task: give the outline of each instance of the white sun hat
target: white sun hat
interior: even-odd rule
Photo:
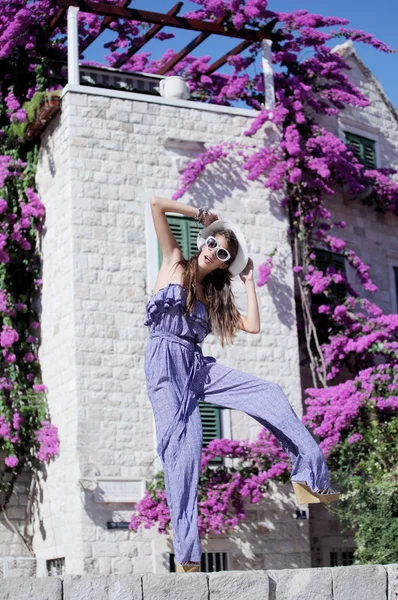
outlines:
[[[246,241],[242,231],[239,226],[228,220],[219,219],[215,221],[208,226],[200,230],[198,234],[197,241],[198,248],[201,249],[204,244],[207,237],[216,233],[222,230],[231,230],[235,235],[239,244],[238,252],[236,257],[229,267],[228,270],[232,277],[239,275],[243,271],[247,264],[248,260],[248,251]]]

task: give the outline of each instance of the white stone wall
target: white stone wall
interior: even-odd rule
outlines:
[[[30,556],[29,545],[32,542],[28,516],[26,512],[31,485],[31,474],[29,469],[24,468],[20,474],[15,485],[7,506],[6,513],[0,512],[0,557],[10,557],[11,564],[14,558],[18,559],[20,558],[24,566],[28,563],[24,558]],[[2,561],[0,559],[0,578],[2,573],[13,570],[13,564],[8,568],[7,558]],[[4,464],[7,453],[1,451],[0,456],[0,461]],[[4,495],[2,495],[2,503],[4,500]],[[36,574],[30,571],[28,574]]]
[[[147,258],[145,228],[145,205],[153,194],[170,197],[178,185],[180,164],[195,153],[195,142],[211,144],[241,135],[250,119],[246,111],[211,108],[188,102],[167,102],[126,94],[123,98],[111,98],[112,92],[90,90],[86,93],[67,92],[62,99],[62,113],[44,135],[38,175],[39,193],[47,209],[47,232],[43,242],[44,274],[41,360],[54,424],[60,427],[61,453],[43,484],[42,529],[46,531],[45,540],[37,527],[35,545],[39,559],[66,557],[66,573],[158,572],[168,570],[167,555],[172,549],[169,539],[149,530],[138,533],[107,530],[107,521],[128,521],[134,504],[101,502],[96,477],[126,478],[139,484],[153,475],[156,456],[151,408],[146,393],[143,363],[147,332],[143,325],[147,288]],[[261,187],[242,181],[234,159],[205,176],[186,201],[215,208],[220,214],[242,224],[256,266],[277,245],[277,269],[268,287],[259,290],[263,330],[258,336],[239,335],[235,346],[221,351],[216,341],[211,337],[203,349],[227,364],[280,383],[297,412],[301,414],[300,386],[290,253],[286,238],[286,222],[276,200]],[[229,551],[233,568],[276,568],[309,566],[308,522],[294,519],[294,500],[286,496],[289,486],[252,509],[260,533],[245,527],[233,540],[217,539],[205,542],[205,549]],[[231,415],[233,439],[254,439],[261,427],[240,412]],[[238,304],[244,308],[244,299],[237,287]]]
[[[48,466],[39,490],[34,527],[34,546],[38,562],[38,571],[41,575],[46,569],[45,560],[67,556],[68,570],[79,573],[81,556],[83,552],[81,530],[81,524],[83,507],[79,495],[79,483],[80,471],[77,444],[80,420],[83,412],[79,399],[81,395],[78,379],[77,365],[75,275],[77,260],[73,253],[73,208],[74,204],[70,164],[71,160],[71,149],[68,128],[69,116],[67,110],[59,113],[47,129],[42,141],[37,177],[38,190],[46,209],[46,222],[42,245],[43,279],[41,323],[41,345],[39,355],[42,368],[43,381],[48,388],[48,399],[52,422],[58,427],[61,445],[58,460]]]

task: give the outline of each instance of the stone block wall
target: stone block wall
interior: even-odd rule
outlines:
[[[78,91],[65,90],[60,114],[44,133],[37,180],[40,195],[47,209],[46,232],[43,241],[42,339],[41,360],[53,421],[60,429],[61,455],[50,468],[42,490],[41,525],[37,519],[34,541],[40,573],[44,572],[46,560],[65,557],[66,573],[135,573],[168,571],[168,555],[172,550],[171,539],[148,530],[134,534],[126,530],[108,530],[108,521],[129,521],[133,505],[131,494],[124,502],[105,498],[99,480],[107,478],[117,486],[125,478],[141,498],[143,486],[157,468],[152,412],[146,394],[144,374],[144,351],[148,332],[143,325],[145,305],[150,293],[149,255],[158,242],[151,236],[146,207],[153,194],[170,197],[178,185],[181,166],[203,147],[225,140],[225,133],[239,139],[253,116],[254,112],[206,106],[187,101],[173,101],[81,87]],[[258,185],[250,185],[241,178],[234,157],[207,173],[184,201],[214,209],[243,226],[256,267],[274,247],[278,247],[277,270],[268,287],[258,290],[263,321],[261,335],[239,335],[235,346],[222,350],[211,336],[203,348],[226,364],[280,383],[298,414],[302,414],[290,249],[286,237],[286,222],[277,198]],[[309,567],[308,522],[296,519],[290,486],[282,486],[251,511],[255,522],[243,527],[231,541],[219,538],[205,542],[205,549],[230,552],[231,569]],[[232,438],[253,440],[261,427],[248,416],[233,412],[230,416]],[[235,286],[238,305],[244,310],[243,284]]]
[[[0,581],[0,600],[15,598],[19,600],[120,600],[214,600],[329,600],[398,600],[398,564],[391,565],[371,565],[329,568],[268,571],[259,570],[243,573],[237,571],[206,574],[198,573],[193,574],[135,575],[119,575],[88,577],[72,576],[36,579],[28,577],[12,578]]]
[[[31,492],[31,473],[29,469],[24,468],[18,478],[8,503],[6,514],[0,512],[0,557],[30,557],[29,545],[32,541],[32,533],[29,516],[27,509],[29,505],[29,496]],[[4,562],[5,558],[0,560],[0,570],[7,571],[7,566]],[[0,460],[3,464],[6,456],[5,452],[0,454]]]

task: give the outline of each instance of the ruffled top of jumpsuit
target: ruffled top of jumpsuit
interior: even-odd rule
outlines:
[[[150,329],[151,334],[155,333],[159,334],[163,333],[168,334],[197,343],[201,343],[211,330],[206,306],[198,299],[191,313],[185,315],[186,297],[186,290],[181,284],[175,283],[170,283],[161,289],[151,297],[146,306],[146,318],[144,322]]]

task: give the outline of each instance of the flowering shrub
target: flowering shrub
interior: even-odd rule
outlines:
[[[40,272],[40,259],[37,248],[37,238],[43,228],[45,213],[44,208],[33,188],[35,152],[30,152],[26,162],[9,154],[0,156],[0,220],[1,224],[0,243],[0,348],[2,359],[0,385],[0,448],[6,455],[0,480],[1,489],[3,493],[2,508],[6,505],[12,491],[13,482],[25,464],[33,464],[35,460],[47,461],[58,452],[57,428],[47,421],[47,412],[45,398],[46,386],[41,382],[40,367],[38,359],[39,325],[35,296],[41,285]]]
[[[322,438],[321,447],[328,458],[328,463],[342,492],[341,501],[330,510],[338,515],[344,528],[355,532],[356,549],[355,558],[357,563],[387,564],[396,560],[397,552],[398,470],[397,466],[398,446],[398,366],[396,355],[394,361],[363,369],[353,380],[325,389],[310,389],[307,402],[310,406],[304,421]]]
[[[245,500],[249,499],[251,503],[258,503],[267,489],[267,482],[272,479],[286,484],[289,478],[289,458],[280,447],[274,436],[264,428],[255,442],[235,441],[226,439],[214,440],[203,450],[198,493],[198,527],[200,535],[205,535],[211,532],[222,534],[227,533],[245,519]],[[143,524],[146,529],[157,524],[159,533],[168,533],[170,526],[170,514],[167,504],[163,473],[160,473],[150,484],[143,499],[136,504],[136,512],[132,516],[129,528],[135,531]],[[208,465],[212,459],[219,456],[235,460],[235,467],[219,466],[215,468]]]

